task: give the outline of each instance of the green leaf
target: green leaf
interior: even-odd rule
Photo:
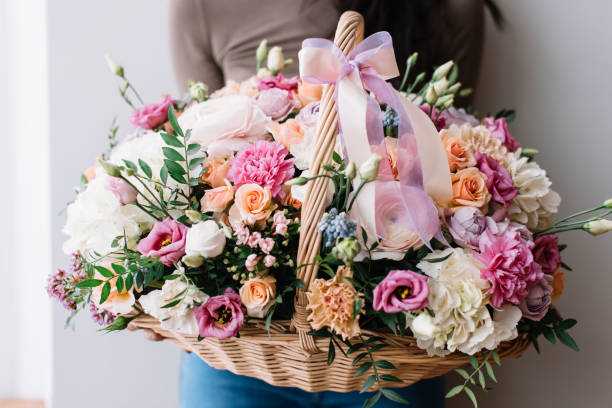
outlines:
[[[557,328],[561,330],[565,331],[573,327],[577,324],[577,320],[573,319],[567,319],[558,324]]]
[[[186,142],[190,139],[191,135],[191,129],[187,129],[185,132],[184,137],[185,142]]]
[[[94,268],[103,276],[107,278],[111,278],[114,277],[114,274],[108,269],[104,267],[100,266],[95,266]]]
[[[189,168],[190,170],[194,170],[201,166],[202,162],[205,160],[205,157],[198,157],[191,159],[189,163]]]
[[[121,265],[117,264],[111,264],[112,269],[114,270],[115,274],[120,275],[125,273],[126,272],[125,268]]]
[[[388,361],[384,360],[380,360],[375,362],[376,367],[383,369],[394,369],[396,368],[395,365]]]
[[[123,330],[127,327],[129,322],[136,318],[137,316],[128,317],[120,316],[119,315],[112,323],[105,327],[98,330],[99,331],[103,331],[107,333],[114,331],[119,331]]]
[[[96,287],[102,284],[103,282],[102,280],[96,279],[86,279],[79,282],[75,285],[75,287],[80,288],[89,288]]]
[[[170,147],[162,147],[163,154],[164,154],[166,158],[172,161],[184,161],[185,159],[178,151]]]
[[[152,176],[152,171],[150,167],[146,162],[141,159],[138,159],[138,162],[140,167],[145,175],[149,178],[153,177]]]
[[[393,375],[388,374],[384,374],[380,376],[380,379],[384,381],[394,382],[398,382],[400,383],[404,381]]]
[[[491,353],[495,362],[498,366],[501,366],[501,360],[497,351],[494,351]]]
[[[479,407],[478,406],[476,398],[473,392],[470,388],[465,387],[464,390],[465,392],[472,402],[475,408]]]
[[[164,132],[160,134],[165,143],[170,146],[184,148],[184,146],[179,140],[177,137]]]
[[[125,280],[125,290],[128,291],[132,288],[133,284],[133,276],[130,272],[130,274],[128,274]]]
[[[200,183],[199,182],[198,178],[194,177],[191,177],[189,180],[189,184],[192,186],[196,186]]]
[[[388,344],[382,343],[380,343],[370,348],[370,352],[374,353],[375,352],[383,348],[388,347]]]
[[[162,166],[160,170],[160,179],[164,185],[167,183],[168,173],[166,166]]]
[[[557,336],[557,337],[563,344],[572,349],[575,351],[579,351],[579,348],[574,340],[569,334],[564,331],[560,330],[556,330],[555,332]]]
[[[176,206],[187,206],[188,204],[188,203],[176,200],[172,200],[168,202],[168,204]]]
[[[274,314],[275,306],[273,306],[268,313],[266,317],[265,323],[265,327],[268,333],[269,336],[270,334],[270,330],[272,318],[273,314]]]
[[[196,143],[192,143],[194,144],[189,144],[187,147],[187,153],[188,155],[192,155],[200,151],[201,147],[201,145]]]
[[[184,175],[187,173],[185,169],[179,164],[173,161],[166,159],[164,159],[164,163],[170,174],[171,175],[175,174],[180,175]]]
[[[457,385],[450,389],[446,395],[445,398],[450,398],[458,394],[463,390],[464,386],[462,385]]]
[[[356,366],[362,359],[368,355],[368,353],[366,352],[362,352],[364,353],[360,353],[357,357],[356,356],[352,363],[353,366]],[[347,353],[348,355],[348,352]]]
[[[367,362],[358,367],[357,370],[355,372],[354,377],[358,377],[365,373],[367,371],[372,367],[372,363],[371,362]]]
[[[381,391],[386,398],[397,403],[409,405],[410,403],[397,392],[393,390],[389,389],[382,389]]]
[[[365,400],[364,404],[363,404],[362,408],[371,408],[375,406],[375,405],[379,400],[382,394],[379,392],[373,396]]]
[[[118,293],[120,293],[123,291],[124,285],[124,280],[122,276],[118,276],[116,282],[116,288]]]
[[[477,370],[478,368],[478,361],[476,357],[472,355],[469,355],[468,357],[471,365],[472,365],[473,368]]]
[[[303,290],[306,290],[306,287],[304,282],[300,279],[296,279],[294,282],[296,288],[299,288]]]
[[[183,132],[178,123],[176,116],[175,110],[173,105],[171,105],[168,111],[168,119],[172,127],[177,135],[184,136]]]
[[[573,269],[569,266],[563,262],[561,262],[561,266],[565,269],[569,271],[573,271]]]
[[[462,369],[455,369],[454,371],[456,372],[462,377],[466,380],[470,379],[469,378],[469,375],[466,370]]]
[[[493,369],[490,363],[488,361],[484,363],[487,371],[488,376],[495,382],[497,383],[497,380],[494,374]]]
[[[331,337],[331,333],[329,333],[326,329],[322,329],[320,330],[313,330],[307,333],[309,335],[314,337],[318,337],[327,338]]]
[[[348,349],[347,354],[351,354],[356,351],[360,349],[360,348],[364,346],[364,343],[357,343],[353,345]]]
[[[354,299],[353,306],[353,318],[356,319],[360,312],[362,307],[361,300],[357,295],[356,295]]]
[[[375,336],[374,336],[369,338],[364,342],[367,344],[371,344],[375,342],[382,341],[385,339],[383,337]]]
[[[104,283],[104,284],[101,291],[101,295],[99,303],[101,304],[105,302],[110,294],[111,286],[110,288],[110,284],[108,281]]]
[[[160,307],[163,308],[170,308],[175,306],[179,304],[183,299],[182,297],[181,299],[177,299],[162,306]]]
[[[542,329],[542,333],[544,336],[550,343],[555,344],[556,342],[555,336],[552,329],[551,328],[547,326],[543,326]]]
[[[126,159],[122,159],[126,166],[127,167],[131,169],[136,172],[138,171],[136,164],[131,161]]]
[[[144,283],[144,274],[140,271],[138,271],[136,275],[136,285],[138,288],[142,288]]]
[[[375,375],[371,375],[367,377],[362,386],[360,392],[361,393],[365,392],[371,388],[374,384],[376,380],[376,376]]]
[[[330,365],[332,364],[335,358],[335,348],[332,340],[330,337],[328,352],[327,360],[327,364]]]
[[[486,384],[485,379],[483,372],[479,370],[478,373],[478,379],[481,386],[483,390],[486,388]]]
[[[342,164],[343,162],[342,158],[335,150],[333,153],[333,161],[339,164]]]
[[[442,262],[448,259],[453,253],[451,252],[446,256],[438,258],[432,259],[428,259],[427,262],[430,263],[437,263]]]

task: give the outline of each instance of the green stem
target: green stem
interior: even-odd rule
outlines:
[[[599,216],[592,217],[586,220],[573,222],[571,223],[566,223],[562,225],[560,222],[548,228],[538,232],[534,235],[541,235],[555,229],[571,227],[572,226],[581,226],[588,222],[594,221],[606,218],[608,215],[612,214],[612,210],[611,210]]]
[[[154,194],[150,188],[146,185],[136,173],[133,174],[136,178],[151,195],[159,205],[161,210],[169,217],[170,217],[169,213],[165,210],[165,207],[162,202],[158,199],[156,194]]]
[[[342,207],[346,209],[348,203],[348,199],[350,192],[350,188],[351,182],[347,178],[345,188],[345,196],[344,203]]]
[[[162,208],[158,208],[155,203],[154,203],[147,197],[132,183],[125,177],[122,175],[120,175],[120,178],[124,180],[127,183],[140,195],[153,207],[157,208],[162,212],[168,216],[170,218],[172,218],[167,211]],[[136,204],[138,204],[137,201]]]
[[[191,197],[191,178],[189,164],[189,159],[187,149],[187,141],[185,140],[185,136],[183,136],[183,142],[185,158],[186,167],[187,175],[186,173],[187,179],[188,197]],[[187,198],[188,204],[188,209],[191,209],[191,202],[190,198]]]
[[[136,90],[128,80],[124,78],[128,87],[130,88],[137,98],[142,105],[144,105],[144,103],[142,99]]]
[[[590,209],[582,211],[579,212],[564,218],[561,220],[555,223],[553,227],[563,223],[564,222],[570,219],[575,218],[582,215],[599,210],[606,207],[604,205],[600,205],[600,206]]]
[[[367,182],[361,181],[361,182],[351,199],[348,209],[346,209],[347,214],[351,210],[355,200],[357,196],[363,187]]]
[[[164,220],[156,216],[151,212],[145,208],[140,204],[136,201],[134,204],[143,211],[155,219],[159,221],[163,221]]]
[[[578,226],[576,227],[563,228],[555,229],[548,231],[545,233],[551,235],[553,234],[557,234],[563,232],[578,230],[583,230],[582,226]],[[540,232],[538,232],[534,234],[534,236],[538,236],[543,234]]]
[[[368,345],[363,338],[362,334],[360,333],[359,335],[360,339],[364,345],[365,350],[368,354],[370,362],[371,362],[376,381],[378,385],[379,390],[382,392],[383,387],[379,376],[378,370],[376,366],[374,358]]]
[[[409,74],[410,71],[408,62],[410,58],[409,57],[406,61],[406,70],[403,77],[402,81],[399,88],[399,92],[401,92],[406,84]]]

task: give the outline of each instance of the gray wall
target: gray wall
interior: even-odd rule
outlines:
[[[609,158],[612,147],[612,135],[609,118],[612,89],[608,77],[612,61],[611,3],[604,0],[585,2],[557,1],[499,0],[510,23],[503,33],[496,32],[489,24],[481,82],[476,98],[476,108],[481,111],[495,111],[503,107],[516,107],[518,116],[511,129],[524,145],[540,148],[539,163],[549,171],[555,187],[564,198],[561,215],[612,196],[612,185]],[[52,188],[53,211],[56,215],[72,195],[78,172],[91,164],[99,151],[105,148],[105,133],[114,114],[121,114],[124,120],[129,111],[117,95],[114,79],[107,72],[102,55],[108,51],[125,66],[127,74],[148,101],[164,92],[176,90],[169,60],[165,0],[145,0],[90,2],[71,0],[49,1],[49,32],[51,120]],[[610,255],[612,236],[595,239],[579,233],[569,233],[561,240],[571,246],[564,253],[566,262],[576,268],[566,276],[567,291],[558,306],[569,317],[576,317],[580,323],[572,332],[582,350],[578,354],[562,346],[544,346],[542,357],[530,350],[521,360],[505,362],[497,374],[502,383],[480,398],[482,407],[598,407],[608,406],[611,399],[612,353],[608,344],[612,333],[608,311],[612,308]],[[98,335],[85,315],[77,321],[77,332],[61,330],[65,313],[58,307],[54,312],[54,403],[55,408],[123,406],[176,406],[178,351],[169,344],[150,344],[134,334]],[[55,266],[64,265],[68,260],[61,252],[63,216],[53,218]],[[448,406],[468,407],[469,403],[457,396]],[[128,383],[108,393],[109,383]]]

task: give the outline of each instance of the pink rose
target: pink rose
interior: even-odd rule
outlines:
[[[167,121],[169,106],[175,102],[173,101],[169,95],[164,95],[163,99],[158,103],[146,105],[134,111],[130,119],[131,124],[135,127],[140,127],[146,129],[153,129]]]
[[[508,128],[506,118],[502,118],[496,119],[489,117],[484,119],[484,124],[487,129],[491,132],[491,136],[501,141],[502,143],[509,151],[514,152],[520,147],[520,143],[512,136]]]
[[[199,329],[199,335],[202,337],[210,337],[224,339],[236,336],[244,321],[244,312],[240,297],[232,288],[227,288],[224,294],[222,295],[209,298],[205,304],[194,309],[193,313]]]
[[[550,275],[545,275],[542,279],[536,283],[529,286],[527,296],[521,300],[521,302],[519,306],[522,312],[524,317],[534,321],[540,321],[547,313],[550,305],[552,301],[551,297],[553,292],[553,288],[551,284],[554,278]]]
[[[116,177],[110,177],[106,180],[105,187],[106,189],[112,192],[122,205],[130,204],[136,202],[137,196],[137,191],[124,180],[120,178]]]
[[[428,277],[409,270],[391,270],[385,278],[374,288],[373,295],[373,308],[378,311],[382,310],[386,313],[397,313],[403,311],[408,311],[422,309],[428,305],[429,289],[427,283]]]
[[[252,254],[248,255],[245,261],[245,266],[248,271],[251,272],[255,271],[257,264],[258,264],[261,257],[256,255],[257,254]]]
[[[297,105],[295,100],[291,98],[288,91],[276,88],[260,91],[254,98],[254,100],[258,107],[268,116],[273,120],[278,121],[282,121],[295,109]]]
[[[275,243],[275,241],[271,238],[264,238],[266,239],[261,239],[259,242],[259,246],[262,251],[266,254],[270,254],[270,253],[274,247]]]
[[[535,240],[535,245],[532,251],[536,262],[542,267],[542,271],[546,274],[551,275],[561,266],[561,257],[558,242],[558,237],[555,235],[543,235],[537,237]]]
[[[164,265],[169,266],[177,262],[185,253],[185,245],[188,228],[184,225],[170,218],[167,218],[163,221],[157,221],[148,235],[138,243],[137,250],[145,256],[159,258]]]
[[[496,160],[495,159],[480,152],[475,152],[475,156],[479,170],[487,176],[486,185],[488,190],[491,195],[493,200],[507,207],[518,193],[518,190],[514,187],[514,183],[509,171]]]
[[[488,230],[481,236],[479,243],[480,254],[473,254],[476,258],[485,264],[486,268],[481,271],[481,277],[491,283],[489,291],[491,295],[491,302],[494,307],[501,307],[505,301],[518,305],[523,298],[528,294],[528,285],[539,281],[543,275],[541,268],[534,260],[532,252],[533,242],[525,241],[517,230],[508,229],[499,236]]]

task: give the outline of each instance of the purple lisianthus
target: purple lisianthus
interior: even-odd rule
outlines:
[[[558,245],[558,237],[554,235],[543,235],[537,237],[534,242],[535,246],[532,252],[533,252],[535,260],[539,263],[542,269],[545,274],[551,275],[560,267],[561,261],[561,257]]]
[[[492,196],[493,200],[507,207],[512,199],[518,194],[518,190],[514,187],[514,183],[509,171],[496,160],[494,158],[476,151],[475,156],[479,170],[487,176],[486,186],[489,192]]]
[[[185,253],[185,248],[186,236],[188,229],[185,225],[170,218],[168,218],[163,221],[156,221],[150,233],[138,243],[137,250],[142,254],[149,257],[159,258],[164,265],[169,266],[177,262]]]
[[[444,111],[440,114],[440,118],[444,120],[446,128],[454,124],[455,125],[460,126],[467,123],[474,127],[478,126],[479,122],[473,115],[469,114],[462,108],[458,109],[454,107],[450,107],[450,108]]]
[[[510,151],[513,152],[520,148],[520,144],[511,134],[508,128],[506,118],[500,118],[496,119],[489,117],[484,119],[484,124],[487,129],[491,132],[491,136],[495,138],[500,140],[505,147]]]
[[[429,290],[427,283],[427,276],[408,270],[392,270],[388,274],[374,289],[373,294],[373,306],[374,310],[382,310],[387,313],[394,313],[421,309],[427,306],[428,302]]]
[[[193,311],[199,330],[200,337],[211,337],[221,339],[225,339],[236,336],[244,321],[244,312],[240,296],[231,288],[227,288],[224,294],[222,295],[209,298],[206,303],[194,309]]]
[[[273,120],[277,121],[281,121],[287,117],[297,107],[297,102],[293,99],[288,91],[277,88],[273,88],[261,91],[254,97],[255,104],[268,116]]]
[[[553,289],[550,283],[554,280],[551,275],[545,275],[542,279],[534,284],[530,285],[528,288],[528,293],[526,297],[522,299],[519,306],[522,312],[524,317],[534,321],[540,321],[546,314],[552,301],[551,297],[553,292]]]
[[[449,230],[456,243],[463,247],[474,249],[478,249],[480,237],[485,230],[487,226],[485,217],[480,210],[474,207],[461,207],[455,211],[448,221]]]

